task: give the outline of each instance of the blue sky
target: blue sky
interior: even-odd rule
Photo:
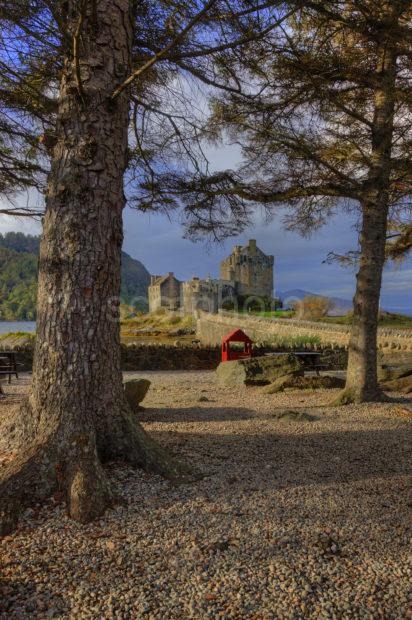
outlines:
[[[262,218],[256,217],[256,225],[240,237],[231,239],[221,245],[194,244],[182,238],[182,229],[178,222],[171,222],[165,217],[143,215],[128,211],[125,215],[125,251],[142,261],[151,273],[160,274],[173,270],[179,279],[186,279],[196,275],[203,278],[209,273],[217,277],[219,270],[219,261],[229,254],[234,244],[246,244],[248,238],[256,238],[259,246],[264,252],[275,256],[275,290],[283,291],[298,288],[321,294],[351,299],[355,284],[355,272],[351,269],[344,269],[335,264],[327,265],[322,263],[329,251],[342,252],[356,248],[357,235],[348,216],[339,215],[325,227],[308,239],[284,230],[280,218],[269,223]],[[382,294],[382,307],[389,310],[412,313],[412,260],[399,267],[388,265],[385,270]]]
[[[335,264],[329,265],[322,264],[329,251],[342,252],[356,248],[356,233],[353,227],[353,221],[346,215],[338,215],[325,227],[308,239],[284,230],[280,217],[268,223],[257,215],[255,225],[240,237],[231,239],[220,245],[196,243],[183,239],[183,231],[178,221],[169,221],[165,216],[145,215],[126,209],[124,221],[125,235],[124,250],[142,262],[152,274],[161,274],[173,270],[178,278],[184,280],[196,275],[204,278],[208,273],[218,277],[220,260],[229,254],[234,244],[246,244],[248,238],[255,238],[263,252],[275,255],[275,290],[282,291],[298,288],[321,294],[351,299],[355,284],[355,272],[350,269],[344,269]],[[384,309],[412,314],[412,258],[400,266],[387,265],[384,274],[381,305]],[[37,234],[41,231],[39,224],[28,220],[7,218],[0,219],[0,232],[11,230],[20,230],[27,233]]]

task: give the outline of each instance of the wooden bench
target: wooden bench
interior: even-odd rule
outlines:
[[[22,366],[22,364],[17,363],[15,353],[14,351],[0,351],[0,375],[8,375],[8,382],[10,385],[12,376],[13,374],[18,380],[18,366]]]
[[[10,385],[12,375],[16,375],[15,376],[18,380],[18,371],[13,368],[9,367],[0,366],[0,376],[3,375],[8,375],[8,382]]]
[[[311,367],[315,371],[318,376],[321,370],[328,370],[328,366],[324,364],[316,364]]]

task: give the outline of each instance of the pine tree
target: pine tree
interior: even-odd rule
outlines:
[[[411,193],[412,102],[411,91],[412,63],[411,0],[323,0],[289,4],[297,8],[286,24],[242,52],[230,50],[221,61],[221,73],[225,78],[226,93],[214,100],[214,123],[223,123],[229,133],[242,144],[245,163],[238,172],[224,171],[212,177],[192,178],[190,183],[175,178],[169,185],[187,192],[188,204],[192,205],[190,226],[192,230],[212,228],[220,213],[232,213],[233,226],[239,220],[238,211],[246,221],[252,204],[261,203],[272,213],[287,204],[286,225],[305,234],[327,222],[337,210],[356,214],[360,220],[358,268],[346,387],[338,402],[372,401],[383,397],[377,382],[377,326],[382,274],[386,253],[395,255],[397,246],[405,252],[410,245]],[[388,244],[388,222],[404,231],[398,246]],[[198,191],[204,198],[194,200]]]
[[[84,522],[102,514],[114,497],[101,463],[117,458],[179,480],[194,476],[194,472],[161,449],[136,422],[124,398],[121,374],[118,313],[125,175],[138,182],[153,171],[153,159],[162,170],[168,153],[164,143],[176,142],[192,163],[196,156],[185,135],[188,123],[158,99],[172,97],[176,84],[196,74],[196,59],[208,57],[263,35],[260,14],[253,2],[204,2],[109,0],[6,0],[0,9],[1,38],[0,55],[0,192],[12,199],[16,191],[36,189],[45,193],[46,205],[40,251],[36,346],[31,394],[14,419],[9,420],[8,442],[18,456],[7,465],[0,481],[0,527],[4,533],[14,527],[20,506],[45,497],[57,488],[66,497],[70,516]],[[143,148],[141,139],[148,114],[167,119],[169,129],[151,133],[150,152]],[[32,207],[22,208],[11,203],[2,213],[33,214]]]

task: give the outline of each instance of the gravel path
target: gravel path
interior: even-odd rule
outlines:
[[[216,388],[211,372],[139,372],[153,382],[140,417],[147,430],[162,443],[206,473],[202,481],[181,487],[119,464],[107,467],[111,478],[122,491],[127,503],[110,511],[98,522],[84,527],[67,519],[63,506],[51,502],[26,511],[16,533],[0,541],[1,573],[0,618],[143,619],[348,619],[389,619],[412,618],[411,575],[412,498],[410,492],[411,418],[401,417],[392,404],[352,406],[343,408],[327,407],[334,391],[262,394],[259,388]],[[0,417],[5,417],[10,407],[17,407],[21,392],[28,389],[28,380],[4,388],[9,395],[0,405]],[[275,415],[290,406],[315,416],[313,421],[280,421]]]

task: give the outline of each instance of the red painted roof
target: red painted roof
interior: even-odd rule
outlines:
[[[222,342],[228,342],[232,341],[239,342],[251,342],[252,344],[252,340],[240,329],[236,329],[231,332],[225,336],[223,337]]]

